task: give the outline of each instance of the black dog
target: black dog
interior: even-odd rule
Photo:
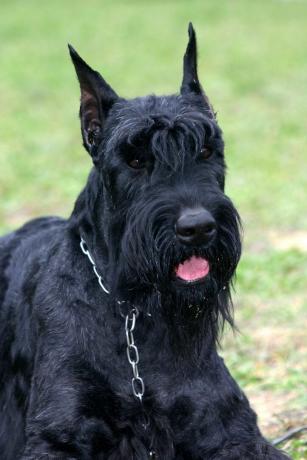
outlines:
[[[151,458],[170,460],[241,459],[284,459],[288,457],[271,446],[262,436],[256,424],[256,417],[245,396],[231,377],[216,350],[219,332],[224,321],[232,323],[230,291],[230,283],[240,256],[239,217],[233,205],[223,192],[225,171],[222,137],[213,110],[197,78],[195,32],[190,24],[188,45],[184,60],[184,74],[180,94],[166,97],[151,96],[129,100],[120,98],[97,72],[93,71],[70,46],[70,52],[81,87],[81,123],[84,146],[91,155],[94,165],[85,188],[78,199],[70,219],[44,218],[30,222],[15,232],[0,239],[0,363],[1,367],[0,382],[0,460],[26,459],[145,460]]]

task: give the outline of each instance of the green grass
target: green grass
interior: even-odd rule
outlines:
[[[0,20],[1,39],[0,94],[0,228],[2,232],[15,228],[27,219],[42,214],[59,214],[68,216],[90,168],[90,160],[81,147],[78,117],[79,90],[66,46],[69,41],[93,67],[99,69],[120,95],[129,97],[154,92],[160,94],[178,91],[181,79],[182,57],[187,40],[187,22],[192,19],[197,31],[199,46],[199,74],[205,88],[213,103],[224,131],[229,172],[227,191],[238,207],[245,226],[244,255],[239,268],[235,299],[237,323],[242,333],[233,338],[231,332],[226,335],[225,358],[233,374],[245,388],[258,412],[264,432],[269,436],[306,421],[306,365],[307,361],[306,332],[306,291],[307,257],[297,235],[303,235],[306,244],[307,214],[305,210],[307,198],[306,149],[307,91],[306,26],[307,2],[300,0],[189,0],[144,2],[140,0],[128,1],[76,0],[72,1],[2,0]],[[307,458],[307,447],[302,438],[285,443],[285,447],[295,459]],[[263,408],[268,401],[272,418],[279,417],[279,423],[273,426]],[[284,423],[285,414],[296,414],[297,409],[301,411],[298,420],[293,417]]]

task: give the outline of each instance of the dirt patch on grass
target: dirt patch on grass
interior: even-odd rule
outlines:
[[[248,390],[247,394],[250,400],[251,405],[258,415],[258,419],[259,425],[265,436],[270,439],[273,439],[281,435],[287,430],[307,424],[307,408],[297,408],[289,409],[294,403],[296,395],[294,391],[277,393],[270,391]]]
[[[273,230],[268,233],[269,240],[274,249],[281,250],[286,250],[295,249],[299,250],[303,252],[307,252],[307,231],[293,231],[285,233],[281,233],[275,230]]]

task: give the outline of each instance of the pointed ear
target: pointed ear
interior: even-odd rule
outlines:
[[[99,73],[95,71],[81,58],[71,45],[68,45],[71,58],[74,65],[79,82],[81,91],[80,114],[82,136],[84,146],[94,159],[98,147],[101,141],[104,123],[110,109],[118,97],[111,87],[109,86]]]
[[[185,94],[193,92],[197,94],[201,94],[202,92],[201,86],[198,79],[197,70],[197,50],[196,35],[193,27],[190,21],[188,29],[189,39],[186,51],[184,56],[183,69],[183,79],[181,87],[181,94]]]
[[[180,92],[184,95],[185,94],[190,94],[192,93],[203,96],[205,104],[207,105],[212,115],[214,116],[214,113],[209,101],[199,81],[197,71],[197,47],[196,36],[195,31],[191,22],[190,21],[188,29],[189,39],[186,51],[184,56],[183,67],[183,78]]]

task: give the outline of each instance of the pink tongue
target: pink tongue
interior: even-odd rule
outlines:
[[[186,281],[194,281],[201,278],[205,277],[209,272],[209,264],[207,260],[203,258],[193,256],[181,264],[179,264],[175,271],[177,276],[178,277]]]

